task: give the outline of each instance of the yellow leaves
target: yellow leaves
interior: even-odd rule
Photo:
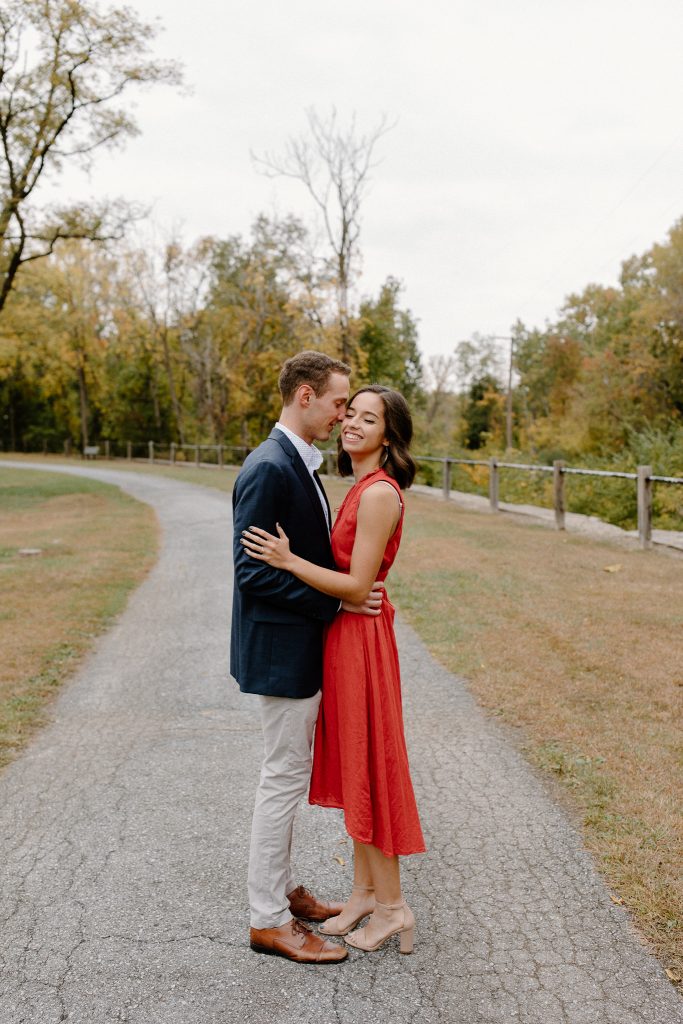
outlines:
[[[667,976],[672,982],[677,983],[681,983],[683,980],[683,976],[680,971],[674,970],[666,967],[665,972]]]

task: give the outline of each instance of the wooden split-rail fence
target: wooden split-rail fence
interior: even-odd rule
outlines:
[[[450,497],[452,466],[459,465],[488,467],[489,477],[489,503],[492,511],[499,511],[499,486],[501,470],[518,470],[553,474],[553,504],[556,528],[564,531],[566,509],[565,490],[566,478],[571,475],[625,479],[634,481],[637,489],[637,510],[639,543],[644,548],[650,548],[652,544],[653,487],[657,483],[676,485],[683,485],[683,478],[671,477],[653,474],[652,467],[645,465],[638,466],[635,473],[618,471],[596,470],[568,466],[563,460],[557,460],[551,465],[517,463],[500,461],[496,458],[485,460],[473,460],[442,457],[417,456],[417,462],[434,462],[442,464],[442,489],[444,498]]]
[[[501,472],[507,470],[553,474],[553,504],[556,528],[564,531],[566,510],[565,487],[567,478],[572,475],[624,479],[634,481],[637,491],[638,537],[641,546],[646,549],[652,547],[653,489],[656,484],[683,485],[683,478],[665,476],[654,474],[651,466],[640,465],[635,473],[570,467],[562,460],[555,460],[552,465],[530,464],[502,461],[494,457],[486,460],[416,455],[417,463],[432,463],[441,465],[443,497],[448,500],[451,494],[452,469],[456,466],[487,466],[489,503],[492,511],[499,511],[499,489]],[[161,461],[173,464],[182,459],[183,463],[199,466],[213,465],[220,467],[242,461],[250,449],[243,446],[211,445],[182,445],[173,443],[161,446],[150,440],[146,446],[145,458],[150,462]],[[328,474],[333,475],[336,461],[336,451],[323,451]],[[128,460],[133,458],[133,446],[129,441],[126,452]],[[105,442],[107,455],[110,447]]]

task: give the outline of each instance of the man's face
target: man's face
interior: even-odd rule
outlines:
[[[349,396],[349,380],[347,375],[333,372],[330,376],[327,389],[324,393],[317,397],[311,389],[310,400],[305,409],[305,424],[306,432],[311,440],[327,441],[336,425],[343,420]]]

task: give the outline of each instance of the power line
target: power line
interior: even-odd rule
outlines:
[[[555,270],[540,284],[532,295],[526,300],[525,305],[532,304],[542,292],[557,279],[561,267],[583,250],[588,242],[597,234],[600,229],[621,207],[651,173],[678,145],[683,139],[683,132],[679,132],[676,136],[655,159],[646,168],[628,188],[608,211],[602,214],[589,230],[583,233],[579,241],[557,261]]]

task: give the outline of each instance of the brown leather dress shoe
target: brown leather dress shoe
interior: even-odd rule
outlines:
[[[293,916],[300,919],[318,922],[322,922],[341,913],[345,903],[320,900],[310,893],[302,884],[287,895]]]
[[[297,963],[335,963],[345,960],[348,954],[345,948],[316,934],[302,922],[295,919],[280,927],[268,929],[250,929],[250,945],[252,950],[267,954],[281,956]]]

